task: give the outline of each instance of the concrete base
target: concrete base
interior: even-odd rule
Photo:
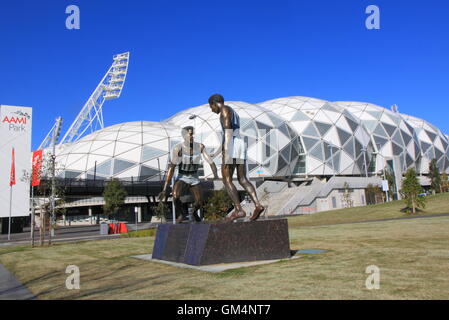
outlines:
[[[158,227],[153,249],[153,259],[162,260],[199,266],[226,263],[282,259],[291,257],[288,230],[288,219],[276,219],[251,222],[240,222],[211,224],[207,223],[191,224],[163,224]]]
[[[208,272],[216,273],[239,268],[248,267],[259,265],[263,265],[278,262],[284,259],[267,260],[246,262],[233,263],[223,264],[219,264],[203,266],[194,266],[186,264],[167,261],[155,259],[153,259],[151,254],[146,254],[148,255],[143,255],[133,256],[133,258],[159,263],[181,268],[185,268]],[[292,255],[289,259],[294,259],[299,258],[299,255]]]

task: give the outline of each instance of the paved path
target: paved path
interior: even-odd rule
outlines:
[[[14,275],[7,270],[1,263],[0,266],[0,300],[32,300],[36,299],[34,295],[14,277]]]

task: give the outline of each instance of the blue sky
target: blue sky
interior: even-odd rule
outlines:
[[[206,103],[212,93],[222,93],[227,100],[237,100],[255,103],[275,98],[297,95],[332,100],[366,101],[387,107],[397,103],[401,112],[426,119],[448,134],[449,79],[449,22],[449,2],[444,0],[411,1],[393,0],[328,0],[271,0],[183,1],[149,0],[110,1],[100,0],[42,1],[4,0],[0,5],[0,104],[33,106],[33,149],[38,146],[58,116],[63,116],[66,130],[111,64],[113,54],[130,51],[131,55],[128,77],[120,99],[107,102],[104,107],[105,125],[140,120],[160,121],[183,109]],[[66,7],[72,4],[79,6],[81,13],[81,30],[65,29]],[[373,3],[380,8],[381,30],[367,30],[365,8]]]

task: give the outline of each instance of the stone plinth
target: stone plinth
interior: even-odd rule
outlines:
[[[155,259],[183,263],[195,266],[226,263],[289,258],[291,255],[290,251],[287,219],[275,219],[250,222],[241,222],[210,224],[206,223],[192,224],[162,224],[158,227],[153,249],[152,258]]]

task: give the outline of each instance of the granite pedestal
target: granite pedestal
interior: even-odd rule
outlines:
[[[291,254],[290,250],[287,219],[277,219],[273,220],[263,220],[251,222],[240,222],[211,224],[207,223],[187,224],[162,224],[158,226],[152,257],[154,259],[183,263],[195,266],[226,263],[290,258]]]

